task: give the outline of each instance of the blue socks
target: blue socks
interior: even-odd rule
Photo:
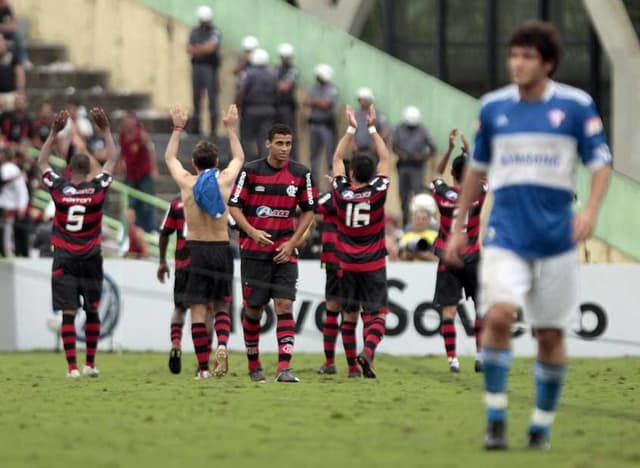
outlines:
[[[484,369],[485,393],[485,402],[487,410],[487,419],[489,423],[502,422],[506,421],[507,397],[507,379],[511,367],[513,355],[511,349],[503,349],[483,347],[480,354]]]
[[[554,419],[558,402],[567,371],[567,365],[549,364],[536,360],[534,366],[534,370],[536,386],[536,406],[533,412],[529,432],[534,432],[548,434],[551,425]]]

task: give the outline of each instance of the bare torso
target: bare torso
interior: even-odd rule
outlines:
[[[181,189],[181,194],[184,205],[185,218],[187,227],[187,235],[185,239],[195,241],[229,241],[228,228],[228,208],[225,209],[225,213],[219,218],[214,218],[199,208],[195,200],[193,193],[193,186],[197,180],[197,176],[189,176],[188,183],[188,188]],[[221,185],[220,189],[225,205],[230,193],[230,187],[226,187]]]

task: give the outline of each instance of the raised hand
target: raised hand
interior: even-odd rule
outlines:
[[[231,104],[227,112],[223,114],[222,121],[226,129],[235,129],[239,120],[237,107],[235,104]]]
[[[468,141],[463,133],[460,133],[460,138],[462,142],[462,148],[464,152],[468,154],[469,152],[469,145]]]
[[[63,110],[55,115],[52,130],[54,135],[57,134],[65,128],[69,117],[67,111]]]
[[[91,117],[98,128],[102,133],[109,131],[110,127],[110,123],[108,118],[103,108],[95,107],[90,110]]]
[[[356,128],[357,126],[357,121],[352,107],[348,105],[347,105],[345,109],[346,110],[346,114],[348,125],[353,127]]]
[[[369,127],[374,126],[376,125],[377,117],[375,106],[371,104],[368,111],[367,120],[367,126]]]
[[[449,136],[449,149],[452,150],[453,150],[455,146],[456,140],[458,134],[458,130],[454,128],[454,129],[451,130]]]
[[[174,127],[185,128],[188,118],[188,114],[186,110],[180,105],[176,105],[171,109],[170,113]]]

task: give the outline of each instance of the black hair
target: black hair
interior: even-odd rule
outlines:
[[[293,135],[292,129],[288,126],[284,124],[280,123],[276,123],[269,129],[268,136],[268,141],[272,142],[276,134],[283,135]]]
[[[509,48],[516,46],[531,47],[535,48],[540,54],[544,63],[552,63],[552,68],[548,76],[553,75],[559,63],[561,54],[561,43],[560,36],[556,28],[551,23],[539,21],[527,21],[518,26],[514,31],[509,42]]]
[[[360,154],[352,158],[351,163],[351,168],[355,181],[362,183],[365,183],[369,181],[374,177],[376,168],[376,163],[374,160],[374,158],[366,154]]]
[[[216,145],[203,139],[196,144],[192,152],[192,156],[193,162],[197,169],[204,170],[216,167],[218,163],[218,149]]]
[[[90,160],[88,155],[83,153],[76,153],[71,156],[70,165],[72,173],[80,174],[85,176],[89,174],[90,170]]]
[[[462,153],[453,160],[452,165],[452,175],[456,182],[461,182],[463,176],[467,161],[466,154]]]

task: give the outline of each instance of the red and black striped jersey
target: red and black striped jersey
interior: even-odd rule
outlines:
[[[269,246],[260,246],[244,232],[240,230],[240,248],[242,257],[270,260],[275,256],[277,248],[292,237],[296,223],[296,206],[303,211],[313,211],[317,202],[317,191],[313,183],[310,171],[304,166],[294,161],[289,161],[283,168],[276,168],[269,165],[265,157],[245,164],[238,177],[232,190],[228,205],[240,208],[250,224],[255,228],[270,233],[273,244]],[[290,261],[298,261],[292,256]]]
[[[186,267],[190,265],[190,260],[188,248],[186,242],[187,227],[184,214],[184,204],[180,196],[176,196],[172,201],[167,211],[160,227],[160,235],[167,236],[171,236],[175,231],[176,235],[175,265],[176,270]]]
[[[322,215],[321,236],[322,251],[321,256],[321,262],[329,267],[339,267],[339,259],[337,254],[339,241],[337,224],[338,222],[336,209],[333,196],[331,192],[325,192],[318,197],[318,204],[317,213]]]
[[[451,187],[441,178],[437,178],[432,181],[431,186],[431,190],[439,210],[440,214],[440,220],[439,231],[434,250],[436,255],[442,259],[447,241],[453,229],[453,225],[457,212],[459,196],[459,187],[455,186]],[[468,237],[468,245],[463,252],[463,256],[467,256],[476,255],[480,249],[479,235],[480,229],[480,215],[487,193],[488,187],[485,179],[482,183],[482,192],[478,199],[474,202],[465,221],[465,231]]]
[[[103,208],[106,192],[113,180],[110,174],[102,172],[89,181],[74,183],[65,177],[57,175],[50,167],[42,176],[44,185],[49,189],[56,208],[53,224],[51,242],[54,248],[54,257],[81,259],[101,253]]]
[[[385,212],[384,208],[390,179],[384,176],[376,176],[365,186],[358,188],[352,188],[346,176],[338,176],[333,179],[332,190],[337,213],[339,246],[338,254],[341,268],[347,271],[365,272],[378,270],[386,266],[385,227]]]

